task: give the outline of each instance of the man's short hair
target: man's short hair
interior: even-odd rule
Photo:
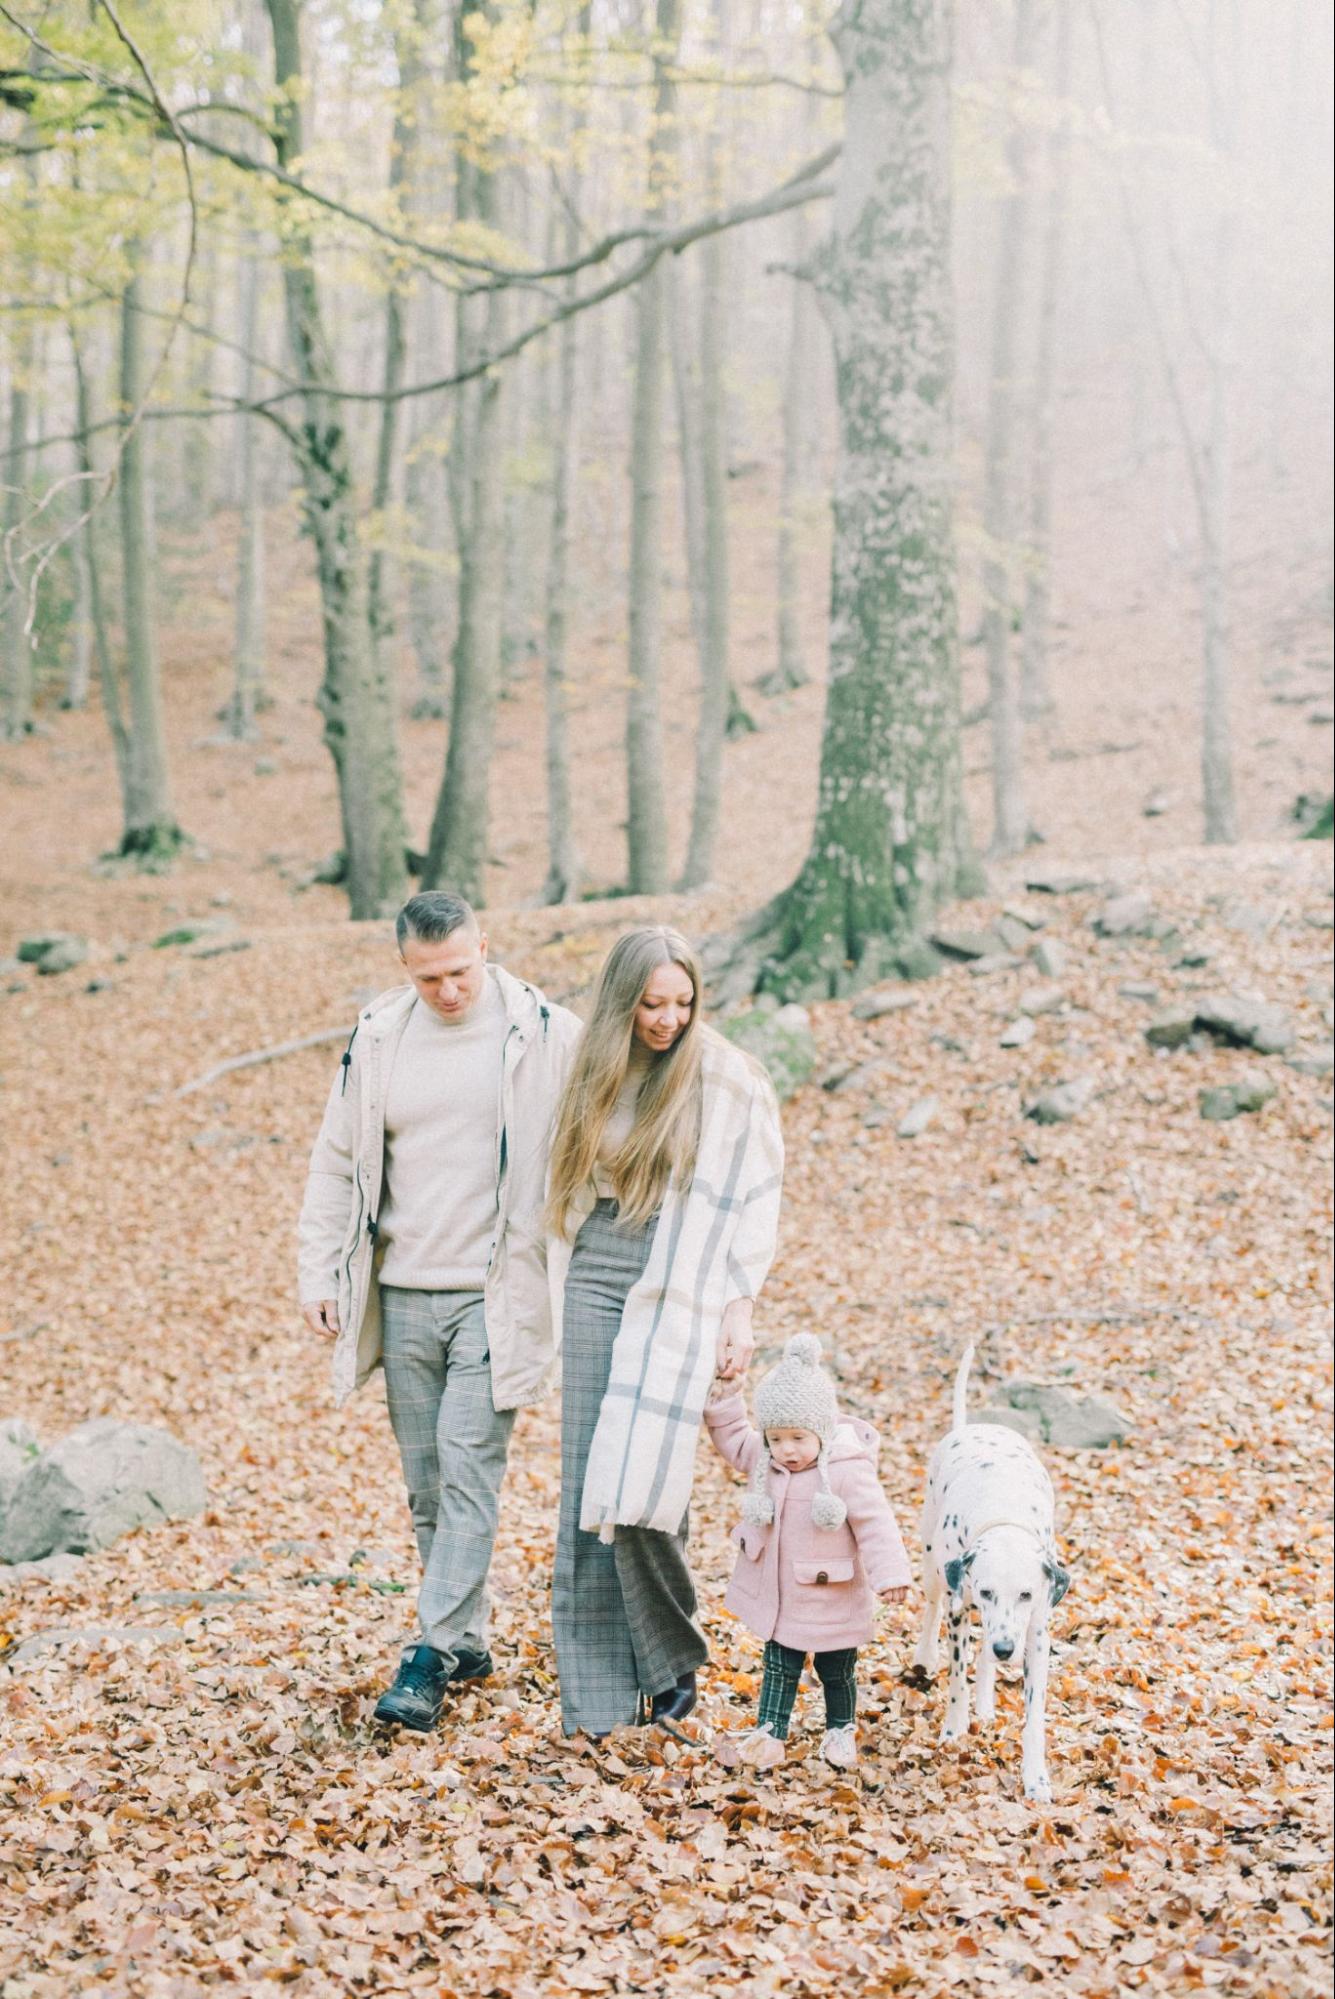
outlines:
[[[478,929],[475,913],[469,903],[459,896],[448,891],[435,890],[421,892],[411,897],[398,912],[395,923],[396,938],[400,951],[408,937],[428,943],[440,942],[461,928]]]

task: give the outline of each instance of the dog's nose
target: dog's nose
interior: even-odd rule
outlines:
[[[1015,1649],[1014,1643],[1010,1641],[998,1640],[993,1643],[994,1654],[999,1660],[1006,1661],[1012,1657]]]

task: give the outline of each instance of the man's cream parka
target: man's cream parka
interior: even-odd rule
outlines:
[[[538,1402],[548,1387],[556,1352],[543,1223],[548,1151],[560,1095],[583,1027],[578,1018],[498,966],[487,967],[505,1005],[507,1022],[496,1138],[497,1228],[484,1288],[484,1309],[491,1359],[493,1402],[499,1411]],[[387,991],[364,1009],[334,1081],[311,1159],[299,1226],[299,1285],[302,1304],[337,1298],[340,1328],[331,1362],[335,1400],[341,1406],[380,1364],[381,1340],[376,1233],[384,1176],[385,1108],[390,1070],[417,995],[408,985]]]

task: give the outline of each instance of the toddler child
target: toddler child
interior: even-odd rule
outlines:
[[[725,1605],[764,1642],[764,1674],[756,1726],[731,1747],[730,1759],[769,1769],[781,1763],[800,1676],[810,1653],[825,1697],[826,1727],[820,1754],[837,1769],[853,1768],[857,1761],[855,1717],[857,1649],[872,1637],[874,1598],[902,1602],[910,1576],[908,1557],[891,1507],[875,1473],[880,1437],[865,1421],[840,1419],[834,1382],[820,1366],[821,1342],[810,1334],[788,1340],[782,1361],[762,1379],[753,1398],[758,1428],[748,1422],[742,1393],[716,1391],[704,1414],[712,1440],[725,1459],[750,1477],[741,1522],[732,1534],[740,1549]]]

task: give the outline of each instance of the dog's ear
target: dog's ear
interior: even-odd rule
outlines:
[[[1050,1603],[1054,1608],[1063,1599],[1069,1588],[1071,1579],[1067,1570],[1054,1560],[1046,1558],[1043,1565],[1050,1586]]]
[[[962,1557],[947,1562],[944,1567],[944,1575],[948,1590],[952,1597],[957,1597],[961,1594],[965,1576],[973,1564],[975,1552],[971,1551]]]

